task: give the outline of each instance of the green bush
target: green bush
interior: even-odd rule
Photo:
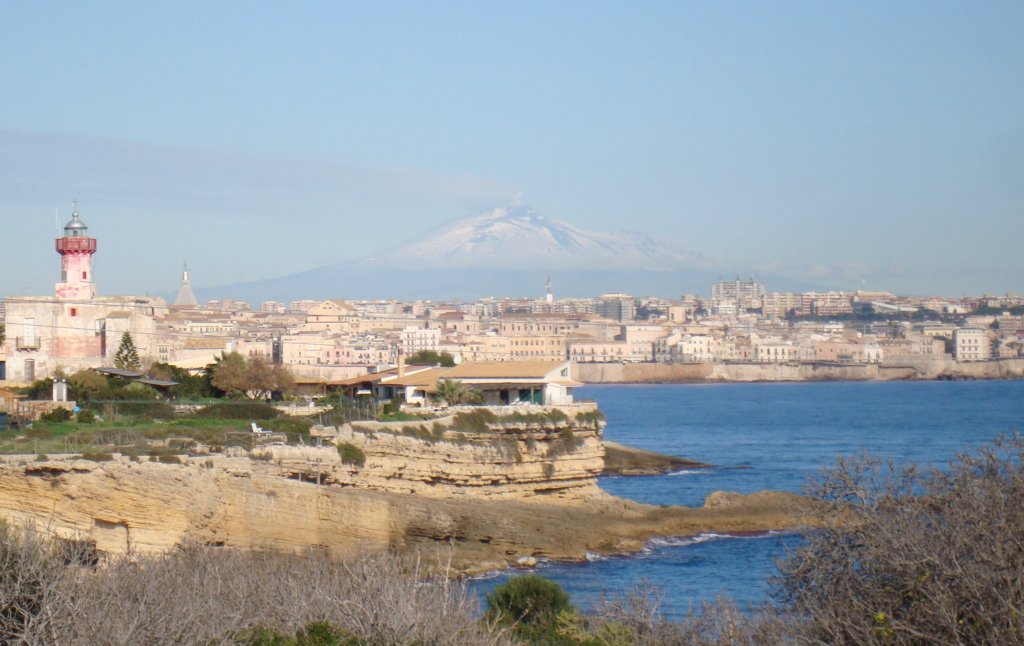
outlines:
[[[441,424],[435,421],[432,426],[432,435],[435,441],[439,441],[444,439],[445,435],[447,429]]]
[[[72,413],[68,408],[58,407],[40,416],[40,421],[59,423],[70,421],[72,417]]]
[[[210,405],[196,411],[195,416],[203,418],[247,420],[269,420],[277,418],[281,412],[272,406],[259,402],[223,402]]]
[[[309,431],[313,424],[312,420],[304,417],[282,416],[275,419],[267,420],[263,427],[267,430],[288,434],[294,436],[300,436],[309,437]]]
[[[566,427],[560,430],[560,438],[567,452],[571,453],[577,449],[582,445],[582,441],[577,438],[571,428]]]
[[[545,413],[545,417],[551,422],[557,424],[563,423],[567,421],[568,417],[566,413],[559,409],[554,409]]]
[[[117,414],[142,418],[168,420],[174,418],[174,411],[173,406],[165,402],[153,401],[119,401],[114,404]]]
[[[113,460],[113,456],[111,453],[103,452],[87,452],[82,454],[81,458],[87,460],[100,462]]]
[[[343,442],[338,445],[337,449],[343,463],[348,464],[353,464],[359,467],[365,466],[366,456],[362,449],[348,442]]]
[[[384,411],[379,417],[379,421],[391,422],[394,421],[419,421],[423,419],[423,416],[397,411],[388,412],[386,404]]]
[[[422,424],[417,426],[407,425],[402,427],[402,434],[408,436],[427,442],[432,443],[439,441],[440,437]],[[442,437],[444,431],[442,426],[441,435]],[[435,427],[438,426],[435,422]]]
[[[234,636],[231,642],[239,646],[369,646],[370,642],[355,637],[327,622],[313,622],[301,629],[292,637],[279,630],[260,626],[248,629]]]
[[[594,410],[588,412],[580,413],[575,416],[575,423],[580,426],[595,426],[606,419],[604,412],[598,410]]]
[[[326,622],[314,622],[301,629],[296,635],[295,646],[368,646],[368,642],[354,637]]]
[[[168,464],[182,464],[185,462],[177,455],[166,454],[168,455],[162,455],[156,456],[158,462]]]
[[[498,416],[488,409],[479,409],[477,410],[460,412],[455,415],[454,422],[454,427],[460,430],[474,432],[487,432],[491,429],[491,425],[498,422]]]
[[[85,424],[94,423],[96,420],[96,415],[92,410],[86,409],[78,412],[76,416],[76,420],[78,423]]]
[[[575,610],[571,603],[569,596],[559,584],[536,574],[527,574],[512,578],[486,595],[488,606],[486,615],[487,619],[512,628],[515,635],[531,643],[550,644],[568,643],[558,632],[558,618],[560,614],[575,614]]]

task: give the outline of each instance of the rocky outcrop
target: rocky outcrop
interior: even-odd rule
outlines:
[[[603,475],[639,476],[663,474],[682,469],[693,469],[708,468],[712,465],[692,460],[629,447],[614,442],[604,441],[605,455]]]
[[[426,421],[386,422],[359,422],[338,427],[317,427],[312,432],[320,446],[267,446],[252,453],[254,457],[276,465],[282,476],[299,480],[392,493],[420,495],[433,498],[532,499],[542,495],[546,501],[570,501],[598,494],[597,478],[604,468],[603,417],[592,403],[555,407],[536,406],[477,409]]]
[[[299,552],[313,549],[340,556],[370,550],[395,550],[472,572],[504,567],[524,557],[580,559],[591,553],[621,553],[640,549],[651,536],[695,535],[705,531],[746,532],[793,527],[803,523],[797,497],[786,494],[761,494],[755,499],[740,496],[724,506],[694,509],[651,507],[616,498],[600,492],[569,505],[544,495],[529,499],[431,498],[295,480],[282,473],[282,466],[272,462],[227,456],[190,458],[183,464],[132,461],[121,456],[102,463],[64,457],[35,462],[25,458],[6,458],[0,465],[0,516],[14,522],[31,522],[63,537],[91,538],[102,552],[160,552],[186,542],[242,548]]]
[[[0,518],[39,525],[62,537],[91,539],[104,552],[162,552],[184,543],[283,551],[319,550],[338,557],[368,550],[393,550],[476,572],[541,557],[581,559],[589,552],[626,552],[640,549],[651,536],[691,535],[706,531],[761,531],[793,527],[803,522],[796,497],[783,494],[730,498],[729,504],[698,509],[652,507],[613,497],[599,489],[596,481],[604,465],[603,418],[592,404],[562,409],[520,409],[471,417],[455,415],[426,423],[370,423],[315,430],[317,446],[263,446],[249,451],[236,447],[217,454],[153,458],[95,455],[96,461],[74,456],[8,456],[0,458]],[[628,458],[650,462],[649,454]]]

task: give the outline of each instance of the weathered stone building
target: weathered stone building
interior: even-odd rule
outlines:
[[[55,296],[9,297],[6,301],[5,321],[6,329],[5,350],[7,355],[6,378],[11,381],[28,382],[52,375],[59,368],[69,372],[88,367],[110,365],[124,332],[129,332],[141,356],[153,355],[152,341],[155,331],[154,317],[162,314],[167,309],[162,299],[147,297],[96,297],[92,258],[97,249],[97,241],[88,235],[88,228],[75,211],[65,228],[63,237],[56,239],[55,247],[61,258],[61,280],[55,285]]]

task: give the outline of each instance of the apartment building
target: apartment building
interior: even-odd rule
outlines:
[[[992,345],[988,330],[981,328],[958,328],[954,333],[953,339],[954,343],[954,358],[958,361],[977,361],[990,359],[992,355]]]

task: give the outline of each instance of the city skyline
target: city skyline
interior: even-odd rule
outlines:
[[[8,247],[2,295],[48,294],[59,276],[49,220],[63,227],[73,198],[98,241],[97,282],[103,295],[174,292],[183,260],[188,260],[196,289],[286,275],[383,252],[456,220],[517,202],[586,230],[640,232],[713,260],[719,274],[778,275],[838,289],[878,289],[914,295],[1019,292],[1024,276],[1015,248],[1023,232],[1024,84],[1017,70],[1024,48],[1015,35],[1024,7],[996,2],[977,8],[939,3],[892,7],[878,3],[857,6],[651,5],[640,9],[606,4],[498,7],[451,4],[348,8],[315,4],[280,12],[240,5],[179,9],[64,6],[54,17],[46,8],[19,6],[7,10],[12,37],[0,44],[0,53],[12,63],[7,96],[0,106],[0,169],[6,179],[0,206]]]

